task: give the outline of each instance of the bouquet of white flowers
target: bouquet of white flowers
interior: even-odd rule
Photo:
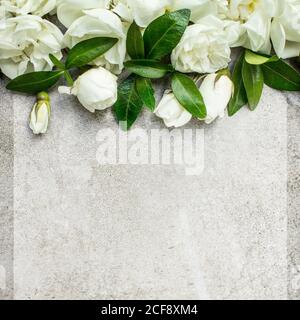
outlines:
[[[298,61],[300,52],[300,0],[154,0],[148,1],[136,0],[0,0],[0,71],[12,80],[6,85],[9,90],[37,95],[37,101],[31,113],[30,127],[35,134],[46,133],[50,117],[50,99],[47,92],[64,77],[68,86],[59,86],[59,92],[75,95],[83,106],[91,112],[112,107],[117,119],[127,131],[134,123],[144,106],[161,118],[167,127],[177,127],[185,125],[194,117],[209,124],[219,117],[223,117],[227,108],[229,116],[236,114],[246,104],[252,112],[258,105],[265,85],[278,90],[300,91],[300,74],[287,59]],[[156,102],[152,80],[164,77],[170,78],[170,84],[160,102]],[[239,58],[235,61],[232,74],[229,67],[232,57],[232,50],[235,46],[241,48]],[[118,77],[123,71],[127,71],[127,78],[118,84]]]

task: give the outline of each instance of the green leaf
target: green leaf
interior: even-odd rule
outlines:
[[[254,65],[248,64],[245,59],[243,64],[242,71],[242,73],[243,81],[247,96],[250,110],[255,110],[260,100],[263,90],[264,82],[264,78],[261,66],[259,65]]]
[[[139,95],[144,105],[152,112],[155,110],[155,105],[156,103],[154,94],[154,90],[152,86],[151,80],[146,78],[144,78],[140,77],[136,79],[136,88]]]
[[[127,52],[132,59],[142,59],[145,57],[143,36],[140,29],[138,25],[134,22],[133,22],[130,27],[127,34],[127,40],[126,42]]]
[[[188,25],[191,13],[191,11],[187,9],[183,9],[171,13],[167,13],[153,21],[146,29],[144,35],[144,39],[146,55],[147,58],[159,60],[172,52],[172,51],[177,45],[181,39]]]
[[[206,107],[201,94],[198,88],[193,80],[189,77],[183,74],[177,72],[172,75],[172,89],[174,94],[176,98],[183,107],[194,116],[200,119],[204,119],[207,115]]]
[[[264,75],[264,80],[265,84],[272,88],[279,90],[294,91],[300,91],[300,73],[295,69],[284,61],[280,59],[279,61],[264,64],[262,67]]]
[[[46,91],[59,81],[58,80],[64,75],[64,71],[43,71],[37,72],[29,73],[22,75],[10,81],[6,87],[8,89],[14,91],[34,94],[38,93],[42,91]]]
[[[242,70],[244,58],[244,53],[242,53],[240,57],[236,63],[235,66],[232,77],[232,79],[234,86],[234,94],[229,103],[228,108],[228,112],[229,116],[232,116],[238,112],[243,106],[247,104],[248,101],[246,91],[243,82],[242,74]]]
[[[142,109],[143,103],[136,91],[135,81],[134,77],[130,77],[121,83],[118,89],[118,99],[114,106],[114,109],[117,119],[120,123],[123,130],[129,130],[136,120]]]
[[[91,62],[105,53],[115,45],[118,41],[118,39],[106,37],[97,37],[87,40],[83,41],[74,46],[69,52],[66,62],[66,68],[69,69],[75,67],[81,67]]]
[[[126,68],[133,73],[146,78],[152,78],[152,79],[164,77],[168,72],[172,72],[174,70],[172,66],[173,65],[168,65],[160,63],[154,60],[138,59],[137,60],[133,60],[129,61],[124,64],[125,68]]]
[[[249,50],[246,50],[245,57],[246,62],[253,65],[260,65],[264,64],[268,62],[274,62],[279,60],[280,59],[276,56],[272,56],[272,57],[255,53]]]
[[[49,57],[53,64],[59,69],[63,70],[65,69],[65,65],[60,61],[52,54],[49,54]]]

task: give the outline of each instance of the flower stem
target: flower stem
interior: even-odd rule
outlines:
[[[68,86],[73,86],[74,82],[70,73],[68,73],[70,72],[66,70],[64,73],[65,78],[68,84]]]

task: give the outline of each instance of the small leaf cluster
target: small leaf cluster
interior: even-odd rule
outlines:
[[[234,94],[228,106],[228,112],[229,116],[233,116],[244,106],[248,104],[248,106],[251,111],[255,110],[259,103],[263,92],[264,84],[274,89],[289,91],[300,91],[300,76],[299,72],[286,62],[276,56],[268,56],[255,53],[249,50],[245,50],[241,55],[235,65],[232,77],[235,89]]]

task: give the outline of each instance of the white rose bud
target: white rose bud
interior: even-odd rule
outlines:
[[[48,126],[49,121],[51,112],[50,101],[49,95],[45,92],[40,92],[37,97],[37,101],[33,107],[33,108],[30,115],[30,123],[29,125],[34,134],[42,134],[46,133]]]
[[[60,93],[64,93],[73,95],[77,96],[80,103],[88,110],[93,113],[97,110],[103,110],[108,108],[114,105],[117,100],[117,77],[110,72],[101,67],[95,68],[89,70],[77,78],[72,87],[59,87],[58,89]]]
[[[214,121],[218,117],[223,117],[225,114],[225,110],[232,96],[234,91],[234,87],[233,83],[230,78],[226,75],[219,75],[214,73],[207,75],[201,85],[200,90],[201,94],[202,94],[207,111],[207,116],[205,120],[206,123],[209,124]]]
[[[159,117],[163,119],[166,126],[169,127],[179,127],[183,126],[189,122],[191,120],[192,116],[189,112],[184,109],[178,101],[173,93],[165,93],[163,97],[157,107],[155,111],[155,114]]]

